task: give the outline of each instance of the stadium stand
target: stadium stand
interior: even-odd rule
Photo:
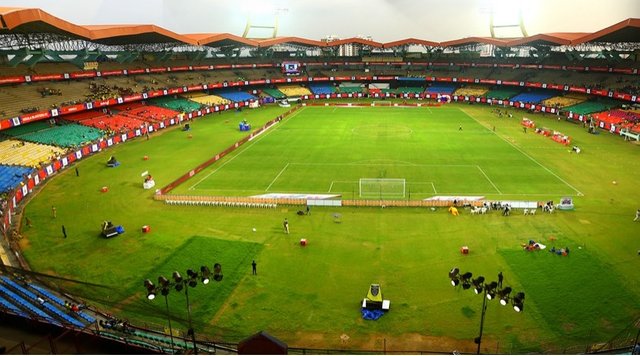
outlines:
[[[541,103],[547,106],[551,107],[562,108],[564,107],[578,104],[587,100],[587,96],[583,94],[571,93],[566,95],[553,97],[548,99],[543,100]]]
[[[520,93],[519,89],[512,88],[498,87],[499,88],[492,89],[487,92],[484,96],[487,98],[496,99],[506,100],[509,99],[514,96],[518,95]]]
[[[248,93],[243,91],[229,90],[224,90],[214,93],[217,95],[228,100],[230,100],[234,102],[238,102],[250,100],[254,100],[258,99],[254,96]]]
[[[463,96],[471,96],[480,97],[485,95],[489,90],[490,89],[485,86],[477,85],[466,85],[466,86],[459,88],[453,93],[454,95]]]
[[[5,192],[9,190],[20,183],[24,178],[24,176],[32,172],[34,170],[28,167],[14,166],[0,165],[0,193]]]
[[[288,97],[298,97],[306,95],[311,95],[312,93],[306,88],[299,85],[281,85],[277,87],[277,89]]]
[[[213,105],[230,104],[232,100],[229,100],[217,95],[201,95],[203,96],[199,96],[191,97],[189,100],[200,105],[215,106]]]
[[[190,100],[179,97],[159,97],[161,98],[156,98],[149,101],[150,105],[159,106],[163,107],[179,112],[188,112],[197,110],[201,108],[200,104]]]
[[[179,113],[173,110],[162,107],[148,105],[144,105],[140,103],[132,104],[125,104],[113,107],[112,111],[120,115],[152,123],[161,121],[168,118],[176,117]]]
[[[2,131],[1,130],[0,134],[15,138],[24,135],[51,128],[53,126],[50,122],[46,121],[36,121],[25,125],[16,126]]]
[[[335,88],[334,86],[330,84],[325,84],[311,83],[308,85],[309,91],[310,89],[313,94],[331,94],[335,93]]]
[[[570,106],[564,108],[564,110],[572,112],[575,114],[579,114],[582,115],[597,112],[607,111],[608,110],[619,105],[620,104],[610,100],[600,100],[596,101],[589,101],[574,105]]]
[[[434,83],[426,89],[426,93],[433,94],[451,94],[455,91],[456,87],[454,85],[446,84],[442,84]]]
[[[61,323],[56,320],[52,317],[39,308],[28,301],[2,284],[0,284],[0,291],[7,300],[20,306],[39,317],[44,319],[56,325],[61,325]]]
[[[38,144],[29,142],[14,140],[6,140],[0,142],[0,163],[8,165],[18,165],[37,168],[40,165],[49,161],[54,157],[61,155],[66,151],[56,146]]]
[[[62,299],[45,288],[41,286],[37,285],[33,283],[29,283],[28,286],[49,300],[55,302],[59,306],[66,307],[65,303]],[[97,320],[95,318],[84,312],[80,311],[76,313],[76,314],[89,323],[93,323]]]
[[[279,90],[275,88],[265,88],[261,91],[265,94],[274,98],[275,99],[282,99],[286,98],[286,95]]]
[[[88,127],[74,123],[71,123],[25,134],[17,136],[22,140],[45,144],[53,145],[63,147],[75,147],[88,142],[96,140],[103,136],[102,132],[94,128]]]
[[[82,125],[93,127],[105,131],[124,133],[141,127],[145,125],[145,121],[136,119],[128,116],[123,116],[116,114],[112,114],[108,115],[104,115],[81,121]]]
[[[555,94],[549,91],[532,91],[530,92],[522,93],[515,96],[510,99],[513,101],[517,101],[529,103],[539,103],[544,100],[554,96]]]
[[[404,93],[415,94],[420,94],[424,92],[424,88],[422,87],[414,87],[402,86],[404,87],[400,87],[396,88],[395,93],[400,94]]]
[[[0,296],[0,306],[5,309],[6,309],[15,314],[25,318],[29,318],[29,315],[23,311],[18,307],[12,303]]]

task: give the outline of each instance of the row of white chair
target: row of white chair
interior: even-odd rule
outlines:
[[[276,208],[278,204],[274,203],[258,203],[242,202],[220,201],[202,201],[180,200],[165,200],[165,203],[169,205],[178,205],[201,206],[212,206],[235,207],[262,208]]]

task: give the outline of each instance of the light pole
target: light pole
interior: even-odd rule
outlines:
[[[524,302],[525,296],[524,292],[518,292],[513,298],[510,295],[513,289],[509,286],[502,288],[502,272],[498,276],[500,282],[493,281],[489,283],[485,283],[485,279],[482,275],[474,279],[472,272],[467,272],[461,275],[459,269],[456,267],[449,271],[449,276],[452,286],[456,287],[461,284],[464,290],[468,289],[473,285],[475,294],[482,295],[483,299],[480,324],[479,336],[473,340],[477,345],[477,354],[480,354],[484,323],[485,316],[487,308],[487,300],[492,300],[498,297],[501,305],[506,306],[511,302],[515,311],[520,313],[524,308]]]
[[[167,295],[173,286],[179,293],[183,288],[185,291],[189,328],[186,334],[190,336],[193,343],[193,350],[194,354],[198,354],[197,344],[192,322],[191,309],[188,290],[197,286],[199,278],[204,285],[209,283],[212,277],[210,270],[207,266],[200,266],[200,273],[188,268],[187,273],[187,278],[183,278],[179,272],[175,271],[172,274],[173,282],[163,276],[158,276],[158,283],[161,288],[160,291],[165,298],[167,307],[167,312],[169,323],[169,327],[171,335],[172,350],[173,352],[173,338],[169,313],[168,300]],[[153,301],[158,288],[153,285],[150,280],[146,279],[144,284],[148,292],[147,298]],[[221,264],[215,263],[213,266],[213,280],[220,282],[223,278]]]

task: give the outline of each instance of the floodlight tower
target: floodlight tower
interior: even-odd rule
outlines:
[[[274,9],[268,9],[260,11],[268,14],[270,13],[274,15],[274,21],[273,25],[256,25],[252,23],[252,13],[251,11],[247,17],[247,22],[242,36],[243,38],[260,39],[276,38],[278,30],[279,22],[279,18],[280,14],[288,13],[288,8],[276,8]],[[249,37],[249,32],[253,29],[272,30],[271,36],[263,37]]]
[[[496,29],[519,29],[522,38],[528,36],[524,23],[522,11],[522,1],[514,1],[492,0],[489,14],[490,16],[489,21],[490,33],[492,38],[499,38],[496,33]],[[503,37],[517,37],[515,36],[500,36]],[[509,32],[513,33],[516,31],[511,31]]]

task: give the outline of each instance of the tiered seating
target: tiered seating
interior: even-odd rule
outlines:
[[[168,118],[176,117],[179,113],[167,108],[148,105],[139,105],[139,106],[128,108],[124,111],[117,112],[119,115],[149,122],[158,122]]]
[[[53,157],[62,155],[65,151],[61,148],[49,145],[45,145],[15,140],[6,140],[0,142],[0,163],[10,165],[19,165],[31,167],[38,167],[41,163],[50,161]]]
[[[81,124],[92,127],[102,130],[107,131],[119,132],[124,133],[135,129],[144,126],[145,122],[141,120],[127,116],[123,116],[116,114],[114,115],[105,115],[81,121]]]
[[[586,95],[580,94],[569,94],[569,95],[553,97],[542,101],[542,104],[552,107],[556,107],[560,108],[564,107],[578,104],[587,100]]]
[[[52,128],[19,136],[20,139],[45,144],[50,144],[62,147],[70,147],[79,146],[84,143],[96,140],[102,136],[102,133],[97,129],[72,123],[65,125],[52,127]]]
[[[610,101],[606,101],[588,101],[575,105],[570,106],[563,109],[569,111],[570,111],[576,114],[581,114],[581,115],[605,111],[609,109],[618,105],[614,102]]]
[[[254,96],[246,92],[233,90],[224,90],[216,93],[219,96],[232,101],[234,102],[238,102],[250,100],[254,100],[258,99]]]
[[[17,137],[22,135],[31,133],[51,128],[53,126],[47,121],[37,121],[24,125],[17,126],[1,131],[0,133],[12,137]]]
[[[399,94],[405,93],[414,94],[420,94],[425,91],[423,87],[409,87],[403,86],[405,87],[399,87],[396,89],[396,93]]]
[[[280,85],[282,86],[278,86],[278,90],[288,97],[298,97],[306,95],[310,95],[312,94],[308,89],[298,85]]]
[[[7,191],[16,186],[19,182],[23,180],[24,175],[29,174],[33,169],[28,167],[0,165],[0,193]]]
[[[467,85],[467,86],[459,88],[454,92],[454,95],[463,96],[471,96],[478,97],[482,96],[488,92],[489,88],[479,85]]]
[[[455,91],[456,87],[454,85],[446,84],[438,84],[436,83],[427,88],[426,91],[427,93],[434,94],[438,93],[439,94],[451,94]]]
[[[104,116],[104,113],[100,110],[88,110],[90,111],[85,111],[77,113],[64,116],[64,119],[67,121],[81,122],[84,120],[90,119],[102,116]]]
[[[0,297],[0,306],[20,316],[27,318],[29,317],[28,314],[21,310],[16,306],[2,297]]]
[[[45,297],[49,300],[60,306],[65,307],[65,302],[56,295],[51,292],[45,288],[29,282],[28,286],[36,291]],[[75,313],[90,323],[95,323],[96,319],[90,315],[81,311]]]
[[[0,276],[3,282],[27,298],[32,303],[38,304],[42,307],[40,308],[45,310],[51,314],[55,314],[58,318],[63,320],[68,323],[81,328],[85,325],[76,319],[57,308],[53,304],[46,302],[42,302],[38,300],[38,296],[29,290],[23,287],[6,276]],[[43,301],[45,299],[40,299]]]
[[[342,93],[358,93],[363,92],[363,87],[360,85],[356,85],[352,86],[340,86],[338,90]]]
[[[262,92],[276,99],[282,99],[286,98],[286,95],[277,89],[273,88],[265,88]]]
[[[555,95],[546,91],[532,91],[530,92],[522,93],[515,96],[510,99],[513,101],[519,101],[529,103],[538,103]]]
[[[163,97],[159,97],[150,101],[150,105],[158,106],[163,107],[179,112],[189,112],[197,110],[202,106],[198,103],[184,98]]]
[[[193,102],[204,105],[211,106],[217,105],[230,104],[232,100],[229,100],[217,95],[202,95],[204,96],[192,97],[190,100]]]
[[[517,94],[521,92],[517,89],[513,88],[501,87],[501,88],[490,90],[484,95],[487,98],[495,99],[506,100],[517,95]]]
[[[335,90],[334,86],[330,84],[323,84],[316,83],[312,84],[309,84],[309,89],[315,94],[321,94],[319,95],[326,94],[332,94],[336,91]]]
[[[0,291],[6,299],[7,297],[9,302],[14,302],[28,310],[34,314],[56,325],[60,325],[60,323],[39,308],[23,298],[6,287],[0,283]]]

